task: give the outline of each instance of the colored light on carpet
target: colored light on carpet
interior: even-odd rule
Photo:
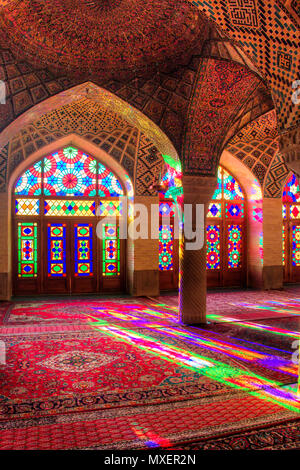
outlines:
[[[237,359],[247,362],[251,362],[264,365],[269,368],[297,377],[298,375],[296,366],[289,361],[282,358],[274,357],[274,355],[259,352],[253,349],[238,346],[236,343],[231,343],[210,338],[204,336],[199,334],[189,332],[159,323],[151,323],[148,318],[145,318],[141,315],[129,315],[125,313],[120,313],[114,309],[105,311],[106,315],[111,315],[112,321],[117,318],[126,321],[136,322],[139,326],[155,331],[160,331],[166,336],[173,337],[185,341],[186,343],[196,345],[212,351],[218,352],[225,356],[231,357]],[[143,312],[151,315],[153,311],[148,309]]]
[[[198,373],[212,380],[251,394],[254,393],[260,398],[267,400],[294,411],[299,409],[299,399],[290,392],[280,388],[283,383],[279,380],[267,379],[259,373],[255,373],[246,366],[253,364],[266,367],[287,375],[296,376],[296,368],[289,362],[270,354],[257,350],[253,347],[245,347],[223,339],[213,337],[214,333],[206,331],[206,335],[195,331],[187,331],[174,322],[177,308],[157,304],[150,307],[137,302],[102,302],[101,308],[97,302],[92,302],[89,308],[83,310],[83,303],[79,301],[78,306],[80,319],[85,319],[91,327],[112,338],[119,340],[171,363]],[[225,362],[225,357],[244,362],[245,367],[240,363]],[[147,329],[147,334],[140,333],[139,328]],[[201,350],[200,354],[195,353],[194,346]],[[244,327],[248,322],[240,322]],[[215,358],[224,358],[224,362]],[[77,302],[69,302],[71,306]],[[54,310],[56,302],[52,303]],[[178,346],[178,342],[185,344]],[[216,353],[216,356],[208,353]]]
[[[223,382],[232,387],[246,391],[251,394],[254,393],[257,397],[271,401],[291,410],[300,412],[300,398],[291,393],[280,389],[280,383],[266,379],[258,374],[229,366],[227,364],[202,356],[188,352],[162,341],[158,343],[150,336],[141,334],[129,329],[113,325],[109,322],[102,321],[97,325],[96,321],[90,325],[96,327],[107,334],[117,338],[129,344],[133,344],[140,349],[147,351],[153,354],[186,367],[195,371],[200,369],[202,374],[207,376],[215,380]]]

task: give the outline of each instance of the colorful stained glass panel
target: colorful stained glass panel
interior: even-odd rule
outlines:
[[[225,206],[225,210],[226,218],[243,218],[244,216],[244,204],[242,203],[226,203]]]
[[[207,269],[220,269],[220,227],[217,225],[208,225],[206,229],[207,241]]]
[[[37,276],[38,267],[37,262],[37,246],[38,242],[37,223],[18,223],[18,277],[25,278],[33,278]]]
[[[214,202],[209,205],[209,207],[207,217],[210,218],[220,218],[222,213],[221,208],[221,203]]]
[[[39,211],[40,201],[37,199],[16,199],[15,202],[15,214],[20,216],[24,216],[31,215],[29,216],[39,215]]]
[[[81,277],[92,276],[93,274],[93,239],[92,224],[76,224],[74,227],[75,253],[75,276]]]
[[[172,217],[174,217],[175,213],[175,206],[173,202],[168,201],[164,201],[159,203],[159,212],[161,216]]]
[[[294,204],[298,202],[300,202],[300,191],[298,178],[293,174],[289,177],[289,178],[284,188],[283,193],[283,202],[285,203],[289,203]]]
[[[119,231],[118,227],[114,224],[103,224],[103,261],[103,271],[102,269],[103,276],[116,276],[120,275],[120,248]]]
[[[37,196],[41,195],[42,189],[42,162],[40,161],[31,166],[27,171],[26,170],[23,174],[17,181],[15,188],[15,195],[32,196]]]
[[[295,224],[292,228],[292,262],[293,266],[300,266],[300,226],[295,226]]]
[[[47,200],[43,203],[45,204],[44,209],[44,214],[47,216],[91,216],[95,215],[95,201],[83,200]]]
[[[228,268],[231,269],[241,268],[242,258],[242,225],[229,225],[228,228]]]
[[[283,204],[282,207],[282,215],[283,219],[286,219],[286,208],[287,208],[286,204]]]
[[[66,277],[66,224],[48,224],[48,277]]]
[[[174,234],[174,230],[172,225],[166,224],[162,224],[159,228],[159,271],[173,271],[173,256]]]
[[[286,251],[286,229],[284,224],[283,223],[282,232],[282,262],[283,266],[285,265]]]
[[[244,197],[243,192],[240,186],[233,176],[228,173],[224,168],[223,170],[223,196],[225,200],[244,200]]]
[[[122,202],[119,200],[115,200],[111,201],[107,200],[101,200],[100,203],[100,216],[105,216],[103,217],[111,216],[120,217],[123,213]]]
[[[99,163],[98,170],[98,179],[99,177],[98,186],[98,192],[99,196],[104,197],[118,197],[123,195],[124,193],[120,182],[112,172],[107,168],[103,165]]]
[[[44,159],[44,194],[50,196],[89,196],[91,197],[96,195],[96,185],[97,161],[79,150],[72,147],[68,147],[59,151]]]
[[[220,167],[218,167],[217,184],[218,184],[217,189],[216,189],[212,198],[212,200],[218,200],[222,199],[222,168]]]
[[[290,218],[293,219],[299,219],[300,217],[300,205],[291,205],[290,208]]]

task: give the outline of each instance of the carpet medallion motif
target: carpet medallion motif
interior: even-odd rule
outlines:
[[[67,372],[84,372],[88,371],[104,366],[113,361],[116,360],[110,356],[102,354],[85,352],[83,351],[78,352],[70,352],[64,353],[50,357],[44,361],[39,362],[38,365],[50,369]]]
[[[0,340],[5,342],[6,364],[0,366],[0,449],[132,449],[147,448],[150,442],[159,447],[191,449],[294,448],[297,439],[292,439],[292,431],[297,428],[288,423],[298,418],[297,401],[290,394],[292,389],[282,385],[295,383],[298,367],[292,363],[288,347],[297,329],[298,313],[297,299],[271,299],[266,307],[288,318],[274,318],[275,326],[267,319],[251,322],[237,318],[238,309],[247,309],[247,316],[261,308],[265,313],[265,304],[259,299],[254,306],[250,292],[239,306],[236,295],[223,302],[224,312],[217,322],[197,327],[179,325],[172,303],[167,306],[163,300],[115,298],[6,303],[1,310],[3,321],[0,331]],[[268,335],[274,337],[274,343],[266,343],[260,330],[237,337],[238,330],[247,325],[267,328]],[[236,317],[228,325],[225,318],[231,316],[228,308],[235,309]],[[258,428],[275,426],[279,427],[270,432]],[[284,406],[284,400],[290,400],[288,406]]]

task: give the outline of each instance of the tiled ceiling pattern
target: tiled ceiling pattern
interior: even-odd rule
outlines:
[[[189,103],[192,96],[193,90],[197,89],[195,80],[203,80],[202,74],[197,74],[201,61],[201,57],[193,57],[186,66],[181,66],[169,74],[157,72],[149,78],[136,78],[125,83],[115,80],[111,80],[103,85],[99,84],[142,112],[161,128],[169,138],[180,155],[182,147],[182,138],[189,110]],[[0,54],[0,75],[7,83],[7,104],[1,108],[0,129],[4,127],[36,104],[58,93],[75,85],[76,81],[72,82],[67,76],[56,76],[45,69],[34,70],[27,62],[20,62],[8,49],[1,49]],[[236,108],[236,116],[232,115],[231,127],[234,131],[259,115],[272,107],[272,101],[263,83],[261,81],[257,91],[249,90],[248,105],[243,109]],[[218,51],[223,49],[214,50],[214,54],[220,58],[227,68],[237,67],[246,71],[244,59],[227,45],[226,51],[230,51],[234,60],[239,60],[241,65],[230,61],[227,53],[225,58]],[[209,40],[215,43],[216,37],[212,36]]]
[[[69,71],[73,74],[91,79],[101,75],[103,80],[116,79],[128,79],[137,74],[143,74],[157,69],[164,71],[174,64],[184,64],[188,62],[194,49],[200,50],[209,30],[209,26],[203,15],[192,7],[186,0],[176,0],[176,9],[174,13],[174,3],[168,0],[103,0],[99,1],[77,0],[11,0],[4,9],[3,26],[7,36],[7,42],[18,56],[28,60],[35,65],[36,61],[53,71]]]
[[[289,171],[285,165],[283,157],[279,152],[279,138],[277,130],[276,113],[272,110],[249,124],[239,131],[231,140],[226,148],[230,152],[238,158],[249,168],[260,182],[264,189],[264,195],[267,197],[278,197],[282,188],[282,184],[286,177]]]
[[[291,99],[291,85],[294,80],[299,79],[299,0],[280,1],[275,0],[188,0],[226,32],[230,38],[236,41],[240,46],[253,60],[256,66],[267,79],[271,86],[273,98],[276,104],[279,130],[284,130],[299,124],[299,106],[294,105]]]
[[[151,186],[158,183],[158,179],[163,163],[163,157],[151,141],[137,129],[131,126],[114,113],[103,109],[100,105],[88,99],[83,99],[46,114],[26,127],[10,141],[0,154],[0,192],[6,191],[8,177],[19,164],[19,163],[38,150],[62,137],[75,133],[96,145],[110,155],[124,167],[135,185],[137,194],[153,194]],[[149,179],[144,175],[148,173]]]
[[[218,164],[223,148],[223,143],[235,117],[252,94],[260,86],[261,80],[246,67],[239,64],[223,60],[209,59],[202,59],[197,72],[198,77],[190,105],[184,143],[182,163],[185,174],[193,174],[212,175],[216,174]]]
[[[129,78],[128,73],[149,72],[153,66],[165,73],[182,59],[186,64],[193,53],[201,53],[201,47],[209,35],[210,28],[203,19],[204,14],[211,20],[250,57],[261,74],[269,81],[276,106],[280,131],[295,127],[299,122],[299,107],[293,104],[291,97],[291,84],[299,76],[299,0],[176,0],[176,12],[173,1],[167,0],[109,0],[91,2],[86,0],[6,0],[2,4],[6,37],[6,45],[10,44],[19,58],[29,57],[32,64],[39,69],[42,63],[55,72],[60,67],[62,76],[76,69],[77,73],[85,71],[93,82],[97,76],[93,72],[101,70],[102,82],[110,78],[121,81]],[[195,15],[195,7],[201,13]],[[98,34],[100,26],[102,34]]]
[[[265,86],[261,83],[249,96],[245,104],[234,117],[232,121],[224,142],[224,147],[238,132],[238,131],[242,129],[249,123],[256,120],[259,117],[265,114],[274,108],[272,99],[267,91]]]

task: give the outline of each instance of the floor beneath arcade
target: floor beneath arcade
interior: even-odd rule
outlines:
[[[300,287],[290,287],[280,291],[259,292],[254,291],[210,292],[208,296],[208,324],[200,327],[180,325],[177,319],[177,296],[167,294],[158,298],[100,297],[19,300],[0,304],[0,337],[5,364],[0,366],[0,449],[132,449],[158,447],[181,449],[279,449],[300,448],[300,401],[297,394],[298,367],[296,363],[300,324]]]

